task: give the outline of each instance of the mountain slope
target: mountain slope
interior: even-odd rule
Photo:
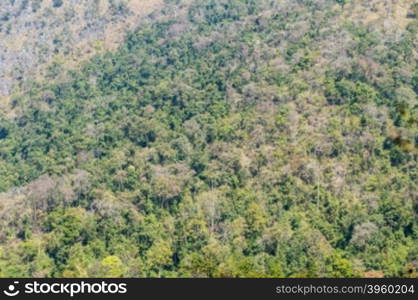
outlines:
[[[0,201],[0,223],[0,276],[63,276],[78,277],[111,276],[189,277],[388,276],[416,276],[418,255],[417,182],[417,16],[412,1],[338,1],[196,0],[192,1],[166,1],[162,10],[131,33],[117,50],[98,54],[71,71],[60,70],[57,77],[35,79],[29,90],[11,98],[9,112],[0,116]]]
[[[18,93],[21,89],[26,90],[30,88],[30,83],[46,76],[53,77],[58,76],[50,72],[50,68],[58,66],[65,69],[76,66],[79,62],[87,59],[97,53],[116,49],[123,40],[125,31],[136,27],[144,20],[146,16],[162,6],[163,0],[97,0],[93,1],[79,0],[66,1],[50,0],[8,0],[0,2],[0,79],[0,97],[5,97],[14,93]]]

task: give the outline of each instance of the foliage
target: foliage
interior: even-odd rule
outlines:
[[[408,27],[384,28],[347,18],[344,11],[358,1],[338,1],[344,8],[332,1],[196,0],[189,4],[171,0],[161,12],[129,34],[119,50],[97,55],[72,70],[61,70],[59,79],[34,82],[31,90],[13,98],[14,114],[0,115],[0,275],[18,277],[36,276],[49,277],[302,277],[415,276],[418,257],[417,80],[415,19],[410,18]]]

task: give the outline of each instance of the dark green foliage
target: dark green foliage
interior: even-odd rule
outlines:
[[[56,8],[61,7],[63,4],[63,0],[53,0],[52,3],[53,7]]]
[[[282,5],[269,1],[230,0],[214,1],[197,0],[176,18],[169,11],[177,8],[175,3],[167,4],[166,15],[148,22],[129,34],[120,49],[93,57],[76,70],[68,71],[65,80],[36,83],[32,90],[15,101],[16,117],[0,117],[0,188],[1,192],[0,276],[54,276],[87,277],[91,276],[212,277],[362,277],[368,271],[383,272],[385,276],[407,276],[417,258],[417,146],[416,99],[418,77],[413,53],[417,38],[408,30],[394,43],[391,36],[364,25],[339,24],[341,9],[332,1],[287,1]],[[62,72],[52,66],[51,73]],[[329,43],[335,39],[338,46]]]

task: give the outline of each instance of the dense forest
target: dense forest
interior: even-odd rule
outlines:
[[[103,51],[70,68],[56,61],[48,67],[44,77],[26,78],[25,84],[11,95],[7,109],[0,110],[0,277],[418,277],[418,67],[418,3],[405,0],[166,0],[163,6],[141,20],[116,50]]]

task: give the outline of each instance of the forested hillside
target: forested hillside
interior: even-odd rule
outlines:
[[[117,49],[104,50],[83,61],[69,66],[53,65],[45,76],[23,77],[25,83],[11,95],[0,115],[0,276],[5,277],[418,277],[418,68],[418,4],[411,0],[167,0],[130,32]]]
[[[163,0],[0,0],[0,97],[18,94],[22,88],[27,89],[28,84],[41,78],[50,77],[56,77],[59,73],[55,69],[73,67],[97,53],[115,49],[123,40],[125,30],[133,28],[143,21],[146,15],[162,5]],[[4,108],[4,103],[0,103],[0,108]]]

